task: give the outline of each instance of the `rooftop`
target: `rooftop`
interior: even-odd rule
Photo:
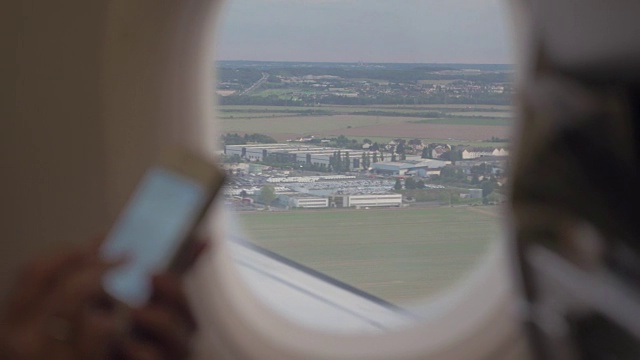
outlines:
[[[449,162],[445,161],[429,159],[424,159],[420,161],[415,160],[415,161],[388,162],[380,162],[372,164],[373,169],[390,170],[398,170],[418,168],[441,168],[449,164]]]

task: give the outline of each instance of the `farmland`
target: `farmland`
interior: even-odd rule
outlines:
[[[354,137],[375,137],[432,139],[438,141],[483,141],[495,137],[507,138],[512,122],[510,108],[495,106],[488,107],[468,105],[464,112],[459,105],[439,105],[437,106],[404,106],[382,107],[340,106],[324,106],[311,108],[299,107],[229,106],[221,106],[219,119],[225,132],[250,133],[264,133],[280,141],[310,135],[321,137],[344,135]]]
[[[449,139],[476,141],[489,139],[493,136],[502,137],[509,137],[509,127],[497,126],[486,126],[430,124],[405,123],[399,126],[391,124],[386,124],[365,126],[357,128],[350,128],[342,130],[335,130],[324,132],[327,135],[364,136],[390,136],[407,139],[412,138],[421,138],[431,137],[439,139],[444,142]]]
[[[487,248],[500,234],[498,207],[438,207],[419,209],[358,210],[329,210],[277,212],[258,212],[242,214],[241,219],[254,242],[268,249],[348,283],[391,302],[400,303],[418,299],[445,289],[470,271]]]
[[[243,110],[258,111],[266,113],[276,111],[284,111],[301,112],[307,110],[325,110],[333,112],[350,111],[388,110],[396,110],[404,112],[413,111],[438,110],[465,112],[475,111],[484,112],[512,112],[512,107],[508,105],[493,105],[471,104],[424,104],[420,105],[372,105],[364,106],[342,105],[319,105],[311,107],[293,106],[276,106],[254,105],[221,105],[219,110],[226,111],[238,111]]]

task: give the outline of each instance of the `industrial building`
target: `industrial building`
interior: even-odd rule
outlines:
[[[331,207],[344,208],[353,207],[357,208],[378,207],[398,207],[402,206],[402,194],[386,193],[382,194],[362,194],[340,195],[336,195],[329,197]]]
[[[509,151],[504,148],[467,148],[462,151],[462,160],[468,160],[491,156],[496,157],[505,157],[509,155]]]
[[[369,153],[371,159],[373,156],[373,152],[358,150],[341,149],[299,144],[253,144],[249,145],[225,145],[225,155],[230,156],[236,155],[242,158],[252,161],[264,161],[267,157],[272,156],[276,161],[284,163],[295,163],[312,165],[329,167],[336,152],[340,150],[343,161],[346,154],[349,154],[350,163],[349,169],[360,169],[362,157],[364,153]]]
[[[435,170],[439,170],[449,164],[451,162],[431,159],[424,159],[420,160],[395,162],[383,162],[373,163],[371,166],[373,171],[379,174],[385,175],[400,176],[408,175],[414,173],[421,176],[428,176],[430,171],[433,174]]]
[[[469,189],[469,197],[472,199],[482,199],[483,197],[483,193],[481,189]]]
[[[279,200],[282,205],[287,206],[293,208],[325,208],[329,207],[329,199],[327,198],[298,193],[299,194],[291,194],[283,195],[279,196]]]
[[[243,158],[253,161],[263,161],[266,157],[275,152],[291,150],[309,150],[316,147],[303,145],[295,146],[288,144],[245,144],[241,145],[225,145],[225,155],[230,156],[237,155]]]

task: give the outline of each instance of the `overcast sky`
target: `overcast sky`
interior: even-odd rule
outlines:
[[[222,60],[313,61],[354,62],[476,63],[511,63],[503,0],[228,0],[222,19],[217,46],[217,59]]]

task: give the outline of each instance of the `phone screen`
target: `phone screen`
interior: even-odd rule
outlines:
[[[101,257],[106,260],[114,260],[124,255],[129,259],[127,263],[111,270],[104,275],[103,282],[105,289],[111,296],[132,306],[143,305],[151,295],[150,275],[167,268],[193,224],[207,200],[207,193],[201,184],[189,178],[161,167],[150,168],[145,175],[126,208],[108,236],[100,251]]]

